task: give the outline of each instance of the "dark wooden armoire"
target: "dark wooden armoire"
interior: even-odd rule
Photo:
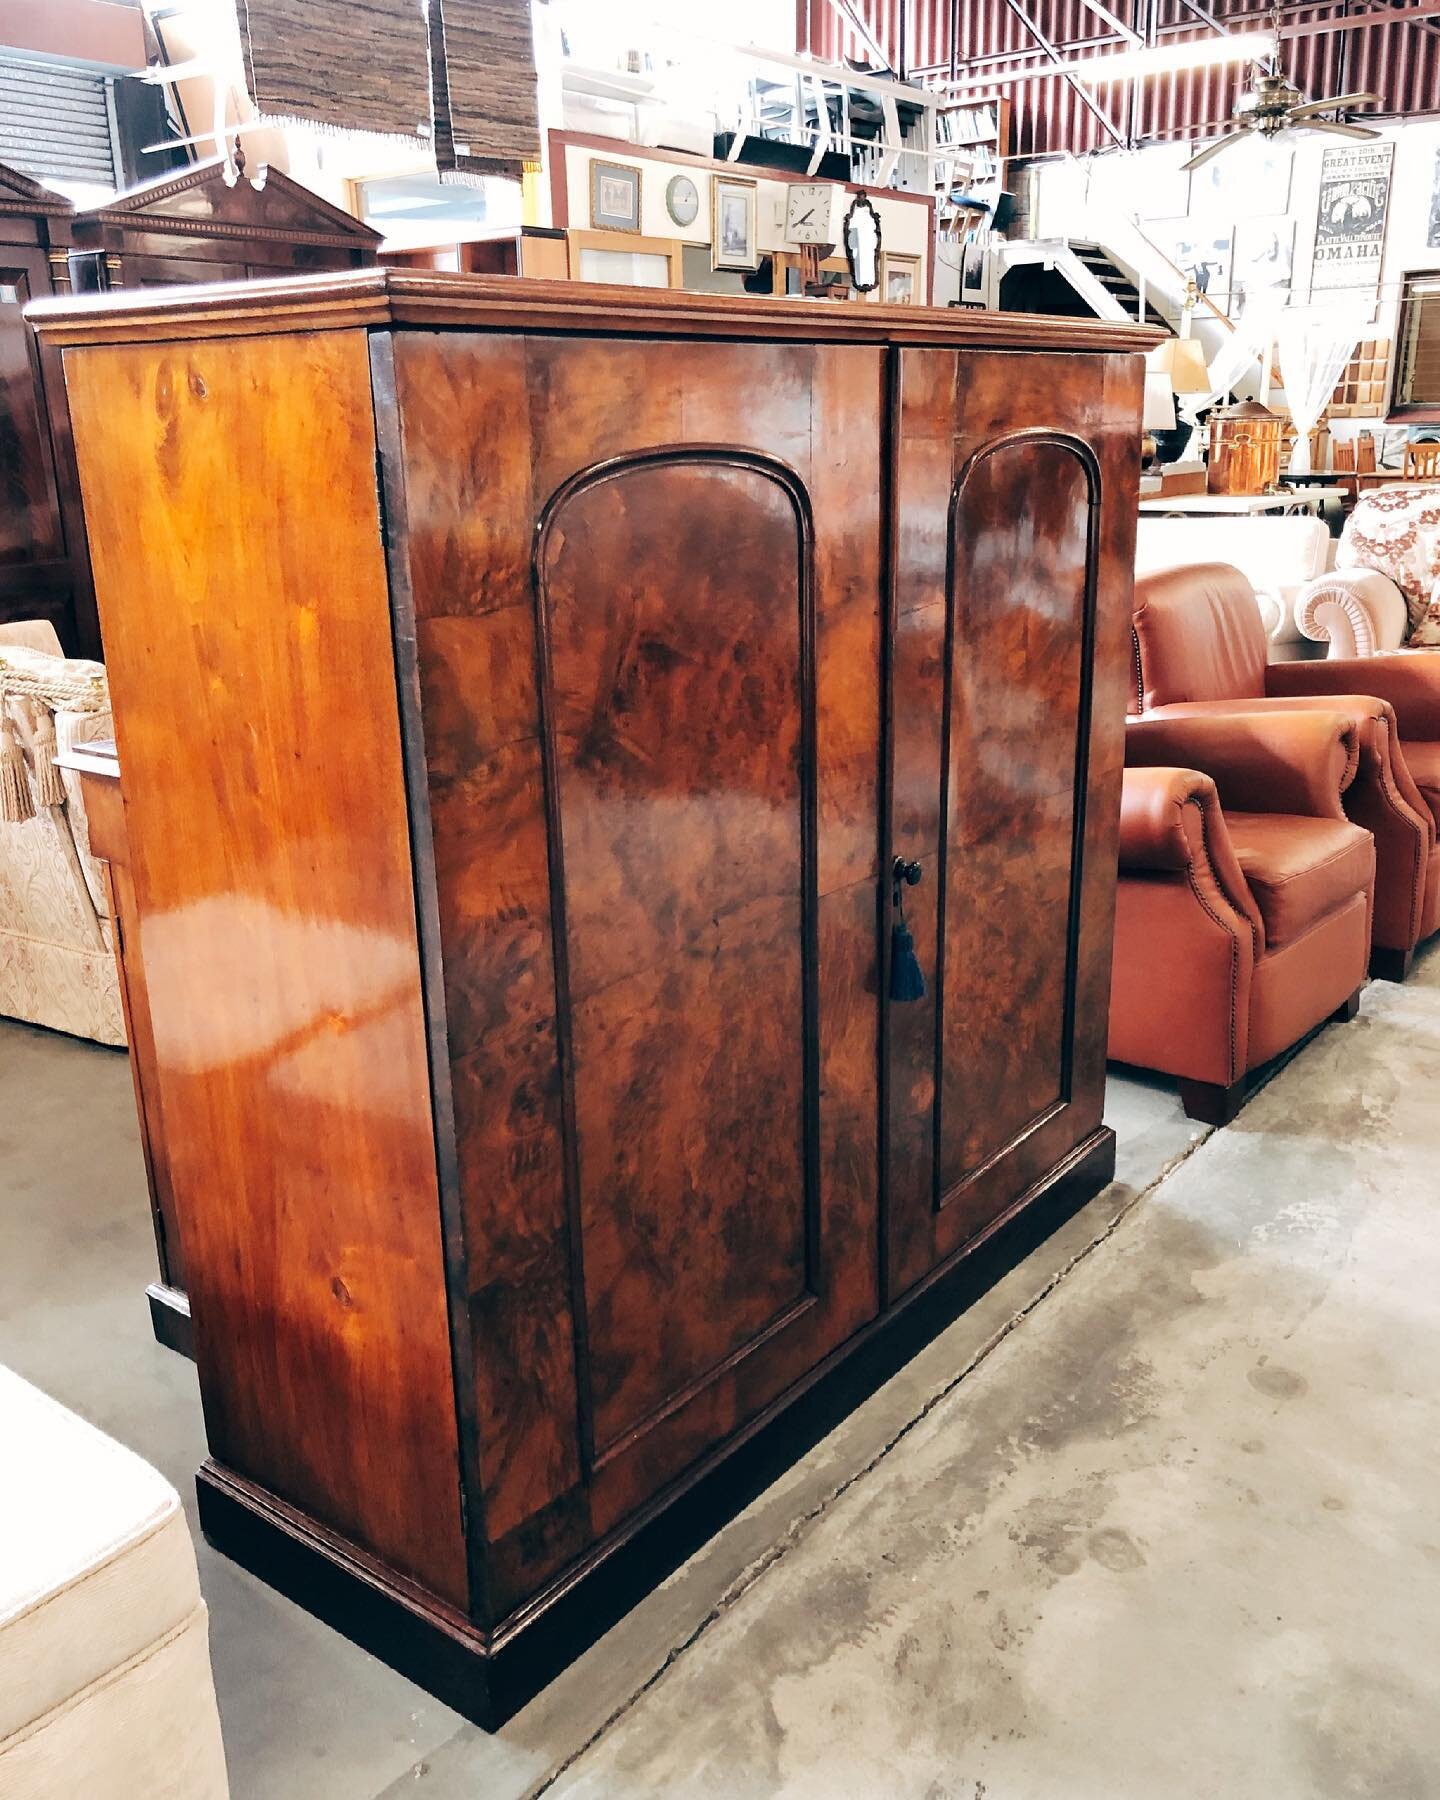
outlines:
[[[1102,1101],[1144,350],[1154,334],[1100,323],[385,271],[40,308],[42,339],[63,346],[115,706],[133,887],[211,1455],[199,1476],[203,1526],[213,1542],[476,1719],[502,1718],[767,1477],[1112,1172]],[[921,999],[892,999],[899,894],[926,985]]]
[[[88,561],[58,352],[39,347],[22,314],[32,300],[70,291],[69,249],[73,209],[69,200],[13,169],[0,164],[0,623],[38,617],[52,621],[65,644],[79,647],[76,610],[93,618]]]
[[[375,263],[380,234],[278,170],[264,169],[254,182],[244,171],[233,185],[226,183],[224,159],[214,158],[123,191],[101,207],[76,214],[73,224],[75,291],[86,292],[117,288],[223,281],[367,267]]]
[[[59,356],[37,345],[21,315],[30,300],[71,291],[240,279],[373,266],[379,234],[278,171],[268,171],[259,190],[244,176],[232,187],[225,184],[223,160],[215,159],[122,192],[101,208],[76,214],[68,200],[17,172],[0,165],[0,621],[44,616],[54,623],[67,650],[86,656],[102,655]]]

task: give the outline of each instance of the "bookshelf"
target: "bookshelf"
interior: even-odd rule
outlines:
[[[1008,151],[1010,124],[1010,100],[1003,97],[942,108],[935,116],[935,171],[934,182],[938,214],[942,220],[953,215],[955,194],[977,194],[989,198],[1003,186],[1004,166]]]

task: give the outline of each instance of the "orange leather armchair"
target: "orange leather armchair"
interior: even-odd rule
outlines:
[[[1137,579],[1133,615],[1134,684],[1129,711],[1144,718],[1304,710],[1317,707],[1342,711],[1358,728],[1359,766],[1345,797],[1346,815],[1374,835],[1377,859],[1371,974],[1403,980],[1417,944],[1440,928],[1440,855],[1435,851],[1440,814],[1440,658],[1432,668],[1420,653],[1319,662],[1267,664],[1264,627],[1248,580],[1228,564],[1204,564],[1168,570]],[[1412,775],[1411,759],[1431,786],[1427,794]]]
[[[1371,835],[1346,819],[1341,801],[1359,766],[1359,727],[1344,714],[1296,711],[1263,716],[1145,719],[1129,727],[1122,804],[1117,922],[1110,1014],[1110,1056],[1173,1076],[1188,1116],[1218,1125],[1230,1121],[1246,1095],[1249,1076],[1328,1018],[1354,1016],[1369,957],[1375,858]]]

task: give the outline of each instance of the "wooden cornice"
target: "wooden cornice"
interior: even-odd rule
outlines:
[[[44,341],[61,345],[87,345],[403,325],[630,336],[1031,349],[1071,352],[1142,352],[1165,335],[1154,327],[1033,315],[864,303],[721,296],[670,289],[638,289],[577,282],[382,268],[338,274],[139,290],[36,302],[26,312]]]
[[[69,199],[8,165],[0,164],[0,214],[70,218],[74,212],[74,205]]]
[[[315,220],[313,227],[267,225],[261,220],[226,217],[224,198],[235,191],[224,186],[224,159],[214,157],[176,174],[166,174],[118,193],[102,205],[76,215],[77,232],[82,236],[104,225],[121,225],[131,230],[324,245],[379,245],[381,234],[277,169],[267,169],[264,187],[256,192],[256,204],[263,204],[263,194],[284,195]],[[220,212],[201,218],[167,212],[164,203],[194,190],[213,186],[221,189]]]

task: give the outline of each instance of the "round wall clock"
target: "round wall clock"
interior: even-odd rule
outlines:
[[[699,196],[696,184],[688,175],[678,174],[669,181],[665,193],[667,211],[675,224],[681,227],[687,227],[695,221],[699,210]]]

